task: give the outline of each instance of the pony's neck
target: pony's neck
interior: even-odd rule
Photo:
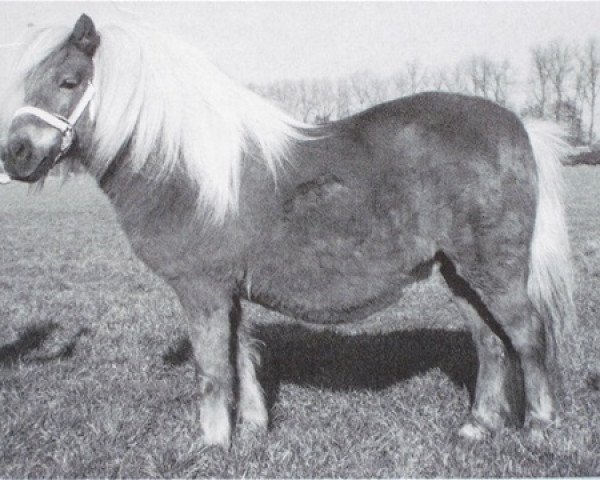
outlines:
[[[157,181],[156,176],[153,172],[148,171],[153,161],[139,171],[133,171],[128,162],[127,153],[115,158],[101,175],[96,175],[97,183],[110,200],[122,225],[129,234],[137,233],[149,236],[151,231],[159,227],[165,216],[170,216],[169,224],[176,220],[182,227],[198,220],[197,209],[198,186],[190,179],[181,166],[177,166],[172,172]]]
[[[97,180],[99,187],[108,195],[119,181],[119,175],[123,173],[122,170],[125,164],[124,162],[126,155],[118,155],[108,166],[103,172],[99,173]]]

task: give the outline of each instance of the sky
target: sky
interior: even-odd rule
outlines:
[[[592,36],[600,36],[600,2],[193,2],[0,2],[0,46],[0,81],[4,78],[13,47],[9,44],[17,42],[28,25],[73,24],[82,11],[89,14],[99,26],[116,19],[137,17],[167,30],[178,33],[201,48],[211,59],[231,76],[243,83],[265,83],[281,79],[337,77],[366,69],[382,75],[390,74],[416,58],[424,66],[452,65],[473,54],[483,54],[494,60],[508,59],[520,77],[525,77],[530,61],[530,47],[557,39],[580,44]]]

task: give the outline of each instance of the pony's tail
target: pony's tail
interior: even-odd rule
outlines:
[[[534,231],[531,249],[530,268],[528,282],[528,295],[543,321],[545,331],[548,360],[555,359],[556,353],[557,341],[574,322],[576,318],[573,296],[574,280],[571,259],[571,254],[563,200],[563,184],[561,158],[572,153],[573,149],[564,139],[565,134],[562,128],[553,123],[535,120],[526,122],[525,126],[532,148],[537,168],[538,186],[538,200]]]

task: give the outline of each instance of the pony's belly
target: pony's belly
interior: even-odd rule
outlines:
[[[335,323],[358,317],[363,317],[392,303],[400,297],[403,287],[413,282],[419,265],[429,262],[435,253],[433,240],[422,237],[418,229],[409,223],[413,222],[412,207],[400,198],[396,181],[388,176],[386,184],[370,190],[370,181],[358,186],[357,181],[330,174],[323,174],[298,186],[283,197],[279,223],[270,226],[249,251],[247,285],[251,298],[272,308],[307,320],[322,323]]]
[[[338,243],[337,248],[327,248],[326,243],[319,248],[302,248],[286,251],[282,250],[268,262],[253,270],[247,284],[248,298],[268,307],[307,321],[319,323],[339,323],[365,317],[395,302],[400,298],[403,288],[428,274],[432,266],[433,249],[424,242],[417,242],[413,239],[400,249],[395,243],[366,242],[359,247],[346,249]]]
[[[400,298],[403,287],[415,280],[409,276],[402,276],[391,279],[386,285],[381,285],[382,277],[344,278],[346,279],[332,278],[329,283],[323,282],[316,282],[312,285],[300,285],[294,282],[296,288],[292,290],[283,285],[272,289],[268,292],[262,291],[250,296],[250,300],[285,314],[311,323],[322,324],[330,324],[343,323],[362,319],[392,304]]]

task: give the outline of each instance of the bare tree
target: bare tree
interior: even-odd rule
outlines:
[[[510,88],[512,84],[511,77],[512,79],[513,74],[509,60],[504,60],[504,61],[494,64],[492,72],[491,91],[492,99],[500,105],[505,105],[508,103]]]
[[[438,91],[451,91],[450,84],[448,77],[448,73],[446,68],[442,67],[434,68],[430,73],[429,78],[429,82],[432,89]]]
[[[583,118],[583,112],[587,97],[585,77],[583,69],[578,68],[573,71],[571,82],[572,83],[571,94],[568,102],[571,106],[571,110],[566,111],[572,115],[567,117],[572,135],[578,144],[585,143],[584,137]]]
[[[371,93],[371,105],[383,102],[389,99],[390,93],[389,83],[388,79],[372,75],[368,80]]]
[[[274,101],[291,114],[302,121],[322,121],[329,120],[336,116],[340,117],[349,115],[351,111],[351,93],[348,86],[348,81],[344,79],[333,81],[326,78],[312,79],[286,80],[273,82],[263,86],[253,84],[247,85],[250,89],[261,95]]]
[[[584,46],[579,58],[579,62],[582,80],[583,98],[587,104],[588,108],[589,123],[588,128],[588,143],[592,144],[594,140],[594,134],[596,107],[600,90],[600,48],[596,38],[590,38]]]
[[[335,113],[337,118],[342,118],[347,116],[352,113],[352,95],[349,80],[345,78],[339,78],[336,82],[336,111]]]
[[[330,79],[324,78],[312,80],[310,87],[310,93],[312,105],[312,120],[322,123],[329,121],[336,110],[336,94],[333,82]]]
[[[371,71],[363,70],[350,75],[348,80],[351,93],[353,99],[357,105],[358,109],[366,108],[387,99],[388,91],[387,81],[375,76]]]
[[[301,85],[300,81],[282,80],[263,85],[252,84],[248,85],[249,88],[260,95],[269,99],[280,105],[284,110],[301,119],[301,102],[302,98],[300,90]]]
[[[427,70],[423,67],[417,59],[415,59],[410,62],[406,63],[405,67],[406,73],[407,84],[409,91],[409,93],[413,94],[423,90],[427,88],[428,82],[428,74]]]
[[[389,78],[390,86],[391,91],[395,97],[400,97],[408,95],[409,91],[407,79],[404,71],[398,70],[392,74]]]
[[[489,91],[491,89],[492,73],[492,66],[490,61],[486,58],[482,56],[472,56],[464,63],[468,81],[469,81],[469,93],[486,98],[490,98]]]
[[[564,104],[567,103],[567,85],[569,77],[573,70],[573,55],[572,48],[564,44],[557,40],[551,42],[547,49],[548,67],[548,77],[554,93],[554,117],[557,122],[561,120],[561,114]]]
[[[469,58],[464,62],[457,72],[460,74],[458,78],[462,78],[463,88],[470,93],[479,96],[492,100],[500,104],[505,105],[508,99],[509,89],[511,83],[510,78],[510,63],[506,60],[500,62],[494,61],[482,55],[477,55]]]
[[[368,79],[372,74],[368,71],[364,70],[353,73],[349,78],[349,85],[353,100],[356,102],[359,108],[363,108],[369,105],[371,101],[371,96],[369,90],[369,84]]]
[[[535,46],[531,51],[532,56],[533,72],[532,76],[530,80],[532,98],[530,98],[528,110],[535,116],[540,118],[544,118],[550,101],[550,71],[548,55],[545,49],[540,46]]]
[[[469,93],[469,88],[468,84],[467,73],[462,63],[458,62],[449,73],[447,77],[447,81],[449,86],[449,91],[459,93]]]
[[[549,117],[558,122],[564,122],[568,124],[574,140],[581,141],[583,129],[582,112],[587,93],[585,87],[585,78],[580,69],[575,69],[575,61],[578,57],[575,47],[555,39],[545,46],[538,46],[532,49],[533,75],[531,81],[532,89],[528,111],[535,116],[545,118]]]

